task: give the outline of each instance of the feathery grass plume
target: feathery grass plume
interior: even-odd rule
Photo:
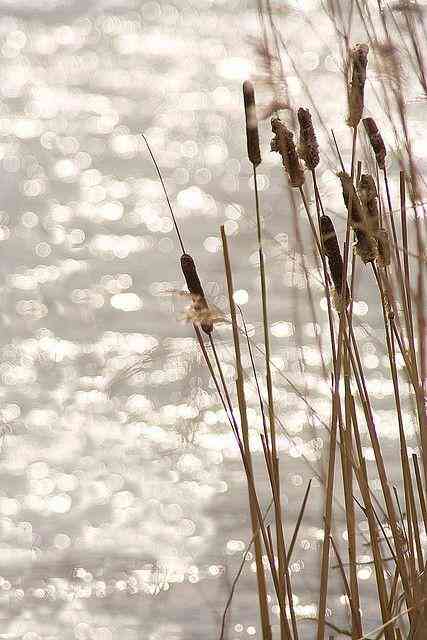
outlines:
[[[261,156],[259,144],[259,137],[256,112],[255,97],[253,84],[248,80],[243,83],[243,92],[245,113],[246,127],[247,149],[249,161],[256,167],[261,163]]]
[[[200,318],[200,324],[204,332],[209,335],[213,330],[213,322],[210,316],[210,312],[200,280],[198,276],[195,264],[193,258],[188,254],[184,253],[181,257],[181,266],[188,288],[193,299],[194,310]]]
[[[299,144],[297,149],[299,157],[304,161],[308,169],[314,170],[319,163],[319,147],[312,122],[311,114],[308,109],[300,107],[297,113],[300,129],[300,135]]]
[[[357,194],[350,175],[343,171],[337,174],[341,182],[344,202],[350,214],[350,200],[351,202],[351,209],[350,224],[353,229],[357,239],[356,251],[365,264],[374,261],[377,256],[377,250],[376,241],[370,233],[366,215],[358,195]]]
[[[352,64],[352,77],[348,93],[348,113],[347,124],[351,127],[357,127],[363,115],[364,103],[364,88],[366,77],[367,60],[369,49],[368,45],[359,43],[354,46],[350,53]]]
[[[291,186],[294,187],[301,187],[304,182],[304,173],[298,157],[293,139],[293,134],[280,119],[276,117],[271,119],[271,124],[272,130],[275,135],[271,142],[271,151],[277,152],[281,155],[283,164],[288,174]]]
[[[377,201],[378,195],[374,178],[369,174],[362,174],[359,182],[358,191],[360,199],[365,211],[365,219],[369,233],[375,235],[379,228],[379,213]]]
[[[323,248],[328,260],[329,267],[335,290],[335,299],[337,311],[340,311],[343,307],[341,297],[343,284],[344,266],[334,226],[330,217],[323,215],[320,218],[320,230]],[[345,300],[347,305],[350,299],[350,292],[347,283],[345,285]]]
[[[385,169],[385,165],[386,149],[383,139],[374,119],[369,117],[363,119],[363,124],[370,143],[375,155],[377,163],[379,168],[383,170]]]

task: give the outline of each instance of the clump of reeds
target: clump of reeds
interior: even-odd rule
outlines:
[[[411,254],[406,209],[405,173],[402,169],[400,180],[400,237],[396,227],[385,162],[387,150],[373,117],[362,120],[378,167],[383,174],[388,210],[382,204],[383,188],[377,171],[376,178],[364,171],[363,159],[358,159],[357,144],[358,128],[365,106],[364,90],[369,47],[361,43],[345,52],[350,61],[351,77],[347,87],[348,103],[347,123],[353,128],[351,166],[347,172],[337,147],[341,168],[337,173],[337,190],[340,184],[348,220],[342,252],[332,216],[327,216],[315,175],[319,160],[319,149],[309,109],[298,109],[299,141],[297,150],[293,133],[277,115],[272,118],[272,151],[279,153],[291,186],[297,188],[312,231],[327,302],[332,357],[330,364],[330,416],[326,474],[316,474],[324,488],[323,539],[316,640],[325,640],[328,582],[332,570],[329,556],[334,552],[349,606],[348,627],[344,633],[356,640],[383,634],[386,640],[419,639],[424,638],[427,604],[425,581],[426,561],[421,530],[427,533],[427,498],[422,476],[427,479],[427,430],[425,381],[427,377],[425,274],[421,260],[423,234],[416,202],[412,201],[418,257]],[[293,582],[289,567],[310,490],[308,486],[289,546],[286,533],[276,429],[283,426],[276,414],[269,335],[268,292],[256,168],[261,162],[254,88],[250,81],[243,84],[248,159],[253,168],[264,348],[252,345],[242,311],[238,317],[234,296],[232,262],[227,236],[221,227],[226,282],[232,328],[236,376],[233,387],[226,381],[221,360],[216,350],[212,318],[202,316],[210,311],[192,258],[185,251],[174,219],[182,249],[181,266],[202,328],[209,340],[208,346],[196,322],[194,326],[198,342],[239,449],[247,482],[261,624],[262,640],[272,640],[274,633],[270,620],[268,581],[272,582],[279,610],[280,640],[298,640],[301,621],[296,614],[293,597]],[[398,428],[404,506],[403,510],[397,490],[392,493],[378,429],[374,403],[360,351],[353,313],[354,293],[360,261],[349,260],[352,235],[356,240],[356,252],[370,269],[365,271],[376,288],[385,337],[376,336],[387,354]],[[360,608],[363,598],[356,568],[361,541],[355,513],[356,504],[366,522],[364,544],[368,545],[372,559],[381,627],[368,634]],[[269,486],[270,507],[265,512],[261,507],[258,482],[253,475],[247,408],[246,386],[251,375],[255,383],[260,410],[260,437]],[[410,468],[401,387],[410,383],[420,442],[420,455],[414,454]],[[338,498],[335,491],[339,472],[343,484],[348,563],[343,561],[332,524]],[[254,348],[264,355],[267,398],[263,398],[254,356]],[[364,432],[372,450],[379,489],[374,488],[366,462]],[[301,161],[311,173],[317,217],[315,225]],[[241,335],[245,338],[251,370],[244,371]],[[225,619],[243,564],[243,560],[226,606],[220,638],[224,637]],[[274,532],[265,519],[271,506],[274,513]],[[338,314],[331,312],[330,282]],[[268,17],[268,26],[277,37],[271,13]],[[299,395],[314,413],[308,395]],[[336,451],[340,451],[340,469],[336,469]],[[338,26],[346,25],[341,15]]]

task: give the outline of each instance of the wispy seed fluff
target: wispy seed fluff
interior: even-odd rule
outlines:
[[[383,139],[374,119],[370,117],[363,119],[363,124],[376,158],[377,163],[379,168],[383,170],[385,169],[385,165],[386,149]]]
[[[271,151],[277,152],[281,155],[283,164],[288,174],[291,186],[294,187],[301,187],[304,182],[304,173],[298,157],[293,139],[293,134],[280,119],[276,117],[271,120],[271,125],[274,136],[271,142]]]
[[[352,182],[350,174],[343,172],[337,174],[341,182],[344,201],[350,217],[350,223],[357,238],[356,251],[365,264],[374,261],[377,256],[377,245],[375,240],[369,230],[369,226],[366,214]]]
[[[313,171],[319,163],[319,145],[318,145],[309,109],[299,108],[297,113],[300,129],[300,135],[298,149],[297,149],[299,157],[304,161],[307,168]]]
[[[356,127],[362,118],[364,106],[364,88],[366,77],[367,60],[369,49],[368,44],[356,44],[353,48],[350,53],[352,64],[352,77],[348,92],[348,112],[347,124],[351,127]]]

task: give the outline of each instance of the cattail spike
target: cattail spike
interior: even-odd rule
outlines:
[[[344,201],[350,216],[350,224],[353,229],[357,239],[356,251],[365,264],[374,261],[377,256],[377,245],[375,239],[369,231],[369,227],[366,214],[352,181],[351,176],[345,172],[341,172],[337,174],[340,179],[342,187]]]
[[[388,233],[385,229],[379,228],[376,232],[375,236],[378,244],[378,258],[377,260],[381,266],[385,267],[390,265],[391,261],[391,252],[389,238]]]
[[[353,227],[358,224],[362,224],[363,218],[363,211],[361,203],[354,186],[350,175],[344,171],[337,173],[337,175],[341,183],[344,201],[348,212],[350,208],[350,199],[351,201],[351,216],[350,223]]]
[[[377,163],[379,168],[383,170],[385,169],[385,165],[386,149],[383,139],[374,119],[369,117],[363,119],[363,124],[376,158]]]
[[[319,163],[319,145],[318,145],[309,109],[299,108],[297,113],[300,129],[300,137],[297,151],[299,156],[305,163],[308,169],[314,170]]]
[[[247,80],[243,84],[243,90],[246,124],[247,149],[249,161],[256,167],[261,163],[261,156],[259,144],[259,137],[256,110],[254,88],[252,82]]]
[[[181,257],[181,266],[188,288],[193,300],[194,309],[201,319],[200,322],[202,328],[205,333],[209,335],[213,330],[213,323],[209,316],[209,309],[201,283],[197,273],[196,267],[193,258],[188,254],[184,253]]]
[[[364,217],[369,232],[375,235],[378,230],[380,225],[379,218],[379,213],[377,201],[378,195],[374,178],[369,174],[362,174],[359,182],[358,189],[359,196],[364,209],[365,216]]]
[[[298,157],[293,139],[293,134],[280,119],[276,117],[271,120],[271,124],[272,130],[275,135],[271,142],[271,151],[277,152],[281,155],[283,164],[288,174],[291,186],[294,187],[301,187],[304,182],[304,173]]]
[[[320,218],[320,229],[322,244],[325,254],[327,257],[330,271],[336,294],[340,298],[342,293],[344,270],[344,266],[334,226],[331,219],[327,216],[323,215]],[[345,283],[345,294],[346,306],[350,299],[350,293],[347,283]]]
[[[348,93],[348,108],[349,112],[347,120],[347,124],[351,127],[357,127],[362,117],[364,108],[364,88],[366,77],[367,60],[369,49],[368,44],[356,44],[350,52],[352,63],[352,77]]]

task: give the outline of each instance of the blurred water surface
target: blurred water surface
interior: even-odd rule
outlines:
[[[261,107],[266,107],[271,96],[254,52],[258,35],[255,3],[244,0],[144,1],[1,0],[0,5],[0,298],[1,302],[0,403],[3,443],[0,461],[0,616],[2,637],[42,640],[94,639],[146,640],[216,638],[229,588],[250,537],[245,483],[236,447],[186,317],[179,249],[165,200],[140,132],[144,130],[162,169],[187,250],[195,256],[210,302],[227,312],[218,225],[225,223],[230,240],[238,302],[243,306],[255,345],[262,342],[252,189],[243,133],[241,81],[255,76]],[[279,438],[287,529],[290,535],[308,480],[318,472],[330,407],[316,335],[323,341],[325,364],[329,366],[326,306],[311,254],[308,226],[302,214],[299,219],[317,318],[313,323],[291,209],[278,159],[269,153],[269,120],[260,124],[264,159],[260,169],[261,200],[265,219],[277,411],[284,425]],[[344,122],[345,98],[333,31],[317,0],[309,0],[300,12],[298,2],[288,3],[279,22],[301,77],[288,62],[288,86],[295,104],[309,104],[303,85],[308,84],[329,127],[334,127],[348,161],[350,136]],[[390,414],[392,388],[381,334],[375,322],[378,301],[370,278],[361,272],[354,316],[387,459],[393,461],[398,428]],[[316,479],[291,567],[298,615],[315,616],[321,531],[322,487]],[[233,639],[257,635],[255,580],[250,556],[234,600],[228,634]],[[319,173],[322,192],[341,232],[345,223],[334,171],[338,163],[320,132],[325,151]],[[338,572],[329,596],[331,618],[345,627],[348,612]],[[230,326],[225,322],[217,327],[218,341],[228,380],[234,379]],[[247,389],[254,450],[259,452],[260,417],[253,380]],[[361,565],[360,580],[367,596],[374,594],[370,565]],[[339,507],[336,513],[336,538],[345,543],[345,528]],[[404,410],[409,443],[416,446],[411,415]],[[367,602],[363,603],[368,629],[378,621]],[[359,550],[360,562],[371,559],[362,539]],[[419,128],[424,120],[416,106],[411,117]],[[421,144],[414,149],[424,164],[426,149]],[[256,453],[257,474],[262,481],[262,465]],[[278,620],[271,588],[273,624]],[[312,623],[306,622],[306,638],[312,637]],[[398,475],[398,467],[390,462],[390,475]],[[358,513],[361,535],[366,526]],[[130,366],[132,375],[119,375]]]

